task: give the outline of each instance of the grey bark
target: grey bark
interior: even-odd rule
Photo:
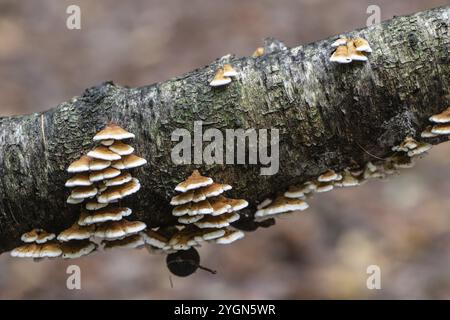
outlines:
[[[266,41],[266,55],[259,58],[230,58],[230,62],[241,72],[240,78],[224,88],[211,88],[208,84],[221,61],[216,61],[209,65],[172,80],[139,88],[127,88],[109,82],[86,90],[83,94],[46,112],[22,116],[0,118],[0,253],[18,245],[21,234],[35,227],[57,232],[73,223],[81,207],[65,204],[69,192],[63,185],[69,175],[64,171],[68,165],[91,148],[93,135],[111,120],[137,135],[133,143],[138,153],[149,161],[148,165],[134,171],[144,188],[127,202],[140,219],[153,226],[170,224],[173,220],[169,203],[175,185],[186,177],[195,168],[218,181],[233,185],[231,196],[248,199],[251,205],[242,215],[248,218],[248,228],[252,228],[251,215],[258,201],[287,189],[289,185],[304,182],[329,168],[340,170],[354,164],[363,164],[372,159],[369,153],[381,157],[389,155],[391,147],[410,135],[418,137],[427,124],[427,118],[449,106],[450,70],[449,57],[450,5],[405,17],[398,17],[375,26],[342,34],[348,37],[360,36],[368,40],[374,50],[367,63],[335,64],[328,61],[332,49],[329,45],[336,37],[289,49],[275,41]],[[280,129],[280,171],[274,176],[261,176],[257,165],[174,165],[171,160],[171,134],[177,127],[192,130],[194,120],[204,120],[204,129],[212,127],[221,129],[276,128]]]

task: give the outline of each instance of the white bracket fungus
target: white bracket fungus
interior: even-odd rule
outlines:
[[[371,53],[372,51],[368,42],[368,41],[362,38],[348,39],[343,37],[338,39],[331,44],[331,47],[336,48],[329,59],[331,62],[335,62],[343,64],[349,63],[353,61],[367,61],[368,59],[364,53]]]
[[[193,247],[198,246],[204,241],[214,241],[224,244],[230,243],[242,238],[245,235],[240,231],[233,229],[230,225],[240,219],[240,215],[236,212],[243,209],[248,206],[248,202],[242,199],[229,199],[223,196],[223,193],[233,188],[227,184],[216,183],[209,177],[202,176],[196,169],[190,176],[175,187],[175,190],[182,193],[177,195],[172,198],[170,203],[175,206],[172,212],[174,216],[178,217],[178,229],[171,237],[167,239],[160,235],[155,236],[154,231],[144,233],[144,238],[149,245],[155,247],[154,242],[164,250],[188,250]]]
[[[12,257],[25,258],[33,258],[37,261],[44,258],[54,258],[60,256],[62,253],[62,251],[59,244],[54,241],[55,234],[46,232],[42,229],[34,229],[26,233],[21,236],[21,241],[27,244],[18,247],[12,250],[10,254]]]
[[[39,258],[60,256],[72,259],[87,255],[95,251],[98,246],[94,241],[98,238],[103,239],[104,247],[109,249],[118,247],[125,248],[137,248],[145,244],[140,232],[146,229],[146,224],[140,221],[129,221],[122,218],[132,214],[132,209],[114,205],[117,201],[140,190],[140,182],[128,172],[120,171],[141,166],[147,163],[146,160],[133,154],[134,148],[120,140],[135,138],[133,134],[114,124],[110,124],[94,136],[94,141],[98,141],[100,145],[70,164],[67,171],[76,175],[67,180],[65,187],[73,188],[66,202],[72,204],[80,204],[88,200],[85,205],[86,211],[82,211],[77,222],[67,229],[61,232],[56,238],[58,242],[46,242],[54,239],[56,235],[47,233],[41,230],[34,230],[22,236],[22,240],[28,244],[15,249],[11,252],[12,256]]]
[[[226,77],[224,74],[224,72],[223,68],[219,68],[216,72],[214,78],[210,81],[209,85],[212,87],[218,87],[226,85],[230,83],[231,83],[232,79],[230,77]]]
[[[239,74],[233,67],[231,64],[227,63],[225,64],[224,64],[222,68],[217,69],[213,79],[209,82],[209,85],[213,87],[217,87],[224,86],[230,83],[231,83],[233,77],[237,77]]]

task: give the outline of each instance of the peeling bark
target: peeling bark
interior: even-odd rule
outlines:
[[[69,175],[64,171],[68,165],[91,148],[94,134],[112,120],[136,135],[133,145],[137,153],[149,161],[148,165],[134,171],[133,175],[140,179],[143,189],[128,201],[139,219],[151,226],[170,224],[173,220],[169,203],[175,185],[197,168],[215,180],[233,185],[230,195],[248,200],[251,205],[244,214],[251,214],[259,200],[286,190],[289,185],[303,182],[322,173],[329,168],[339,171],[354,164],[363,164],[372,159],[371,154],[381,157],[389,155],[392,146],[398,144],[408,135],[418,138],[428,122],[428,117],[446,108],[450,103],[450,66],[449,61],[450,5],[405,17],[398,17],[375,26],[342,34],[348,37],[360,36],[368,40],[374,50],[366,63],[356,62],[346,65],[330,63],[328,59],[332,51],[330,44],[336,37],[289,49],[274,39],[265,42],[266,54],[258,58],[227,58],[241,76],[226,87],[212,88],[207,85],[222,61],[218,60],[210,65],[169,81],[139,88],[125,88],[109,82],[86,90],[83,94],[46,112],[23,116],[0,118],[0,253],[9,250],[19,243],[20,235],[34,227],[41,227],[49,231],[58,232],[72,224],[79,213],[80,207],[64,203],[69,192],[63,185]],[[261,176],[258,165],[174,165],[171,160],[171,133],[177,128],[185,128],[191,131],[195,120],[203,120],[205,129],[263,129],[276,128],[280,130],[280,171],[274,176]]]

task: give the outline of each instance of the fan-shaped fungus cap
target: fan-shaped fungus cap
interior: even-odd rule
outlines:
[[[331,45],[333,47],[345,46],[347,43],[348,39],[344,37],[342,37],[334,41]]]
[[[37,239],[40,233],[41,231],[42,233],[42,229],[34,229],[28,232],[23,234],[21,237],[22,242],[29,243],[35,242]]]
[[[110,123],[102,130],[95,135],[93,139],[94,141],[109,140],[121,140],[126,139],[133,138],[136,136],[135,135],[129,132],[128,132],[116,124]]]
[[[78,204],[83,202],[84,200],[83,198],[79,199],[75,199],[70,196],[68,197],[66,202],[69,204]]]
[[[169,241],[169,246],[173,248],[175,250],[188,250],[189,248],[198,244],[194,239],[197,234],[197,230],[188,226],[174,234]]]
[[[216,72],[216,73],[213,79],[209,84],[210,86],[215,87],[223,86],[228,84],[232,81],[231,78],[225,76],[224,74],[224,70],[221,68],[219,68]]]
[[[87,156],[97,159],[109,161],[112,161],[121,159],[121,156],[104,146],[99,146],[94,149],[88,152]]]
[[[353,41],[357,51],[371,53],[372,51],[368,41],[360,37],[357,38],[353,40]]]
[[[170,202],[171,205],[176,205],[174,206],[181,205],[191,202],[192,201],[193,201],[194,194],[194,190],[192,190],[181,194],[179,194],[173,197],[172,198]]]
[[[85,172],[83,173],[79,173],[74,176],[66,181],[65,186],[68,187],[87,186],[93,185],[92,184],[92,183],[89,179],[89,174]]]
[[[39,258],[40,246],[34,243],[30,243],[32,244],[28,244],[20,246],[14,249],[10,252],[11,257],[26,258]]]
[[[55,234],[53,233],[49,233],[45,231],[41,231],[38,236],[35,242],[39,244],[45,243],[49,241],[54,239],[55,238]]]
[[[91,171],[95,171],[102,170],[107,168],[111,165],[111,161],[104,160],[98,159],[91,159],[89,165],[90,172]]]
[[[86,210],[93,211],[101,209],[109,205],[107,204],[109,203],[99,203],[95,201],[88,201],[85,206]]]
[[[95,236],[99,238],[116,240],[116,239],[140,232],[146,228],[146,224],[140,221],[129,221],[124,219],[119,221],[110,221],[102,224],[98,226],[95,232]]]
[[[59,244],[53,243],[48,243],[40,244],[30,243],[32,244],[27,244],[19,247],[12,250],[10,254],[14,257],[25,258],[46,258],[44,257],[52,258],[60,256],[62,252]]]
[[[392,151],[402,151],[407,152],[410,150],[414,149],[418,146],[418,142],[413,138],[409,136],[404,139],[404,140],[400,145],[392,147]]]
[[[62,258],[65,259],[75,259],[89,254],[96,250],[97,246],[95,243],[91,242],[88,240],[85,240],[81,241],[71,241],[64,243],[61,245],[62,253]]]
[[[423,142],[419,142],[417,147],[416,148],[411,150],[407,153],[409,157],[417,156],[426,152],[432,148],[432,145],[428,143]]]
[[[319,193],[329,192],[330,191],[334,189],[333,181],[329,183],[321,183],[317,184],[316,192]]]
[[[290,186],[286,192],[284,194],[285,197],[290,198],[304,198],[305,195],[303,191],[304,191],[304,186]],[[262,207],[264,207],[263,205]],[[259,207],[258,209],[260,209]]]
[[[185,204],[174,207],[172,211],[172,215],[178,217],[180,217],[184,215],[189,213],[189,210],[191,206],[191,203],[185,203]]]
[[[105,251],[106,250],[116,248],[132,249],[139,248],[145,245],[145,242],[143,238],[140,234],[136,234],[130,236],[123,239],[108,241],[103,241]]]
[[[60,244],[56,243],[50,243],[45,243],[41,245],[41,247],[39,255],[40,258],[45,258],[45,257],[49,258],[53,258],[58,257],[62,254],[62,252]]]
[[[221,194],[226,191],[230,190],[233,188],[231,186],[227,184],[213,183],[211,185],[197,189],[194,191],[194,195],[192,201],[195,202],[199,202],[204,200],[207,198],[217,196]]]
[[[84,226],[99,223],[110,221],[118,221],[127,216],[131,215],[132,211],[130,208],[120,207],[112,207],[110,208],[106,208],[93,212],[89,214],[85,212],[81,213],[78,223],[80,226]]]
[[[167,255],[166,262],[168,268],[171,272],[173,274],[180,277],[184,277],[188,276],[192,274],[199,268],[200,264],[200,256],[195,248],[191,248],[185,251],[181,251],[177,252]]]
[[[121,170],[126,169],[130,169],[138,167],[146,164],[147,160],[133,154],[123,156],[121,160],[119,160],[112,162],[111,166],[114,168]]]
[[[203,215],[196,215],[192,216],[188,215],[185,215],[178,218],[178,222],[182,224],[191,224],[196,222],[200,220],[205,216]]]
[[[301,198],[305,195],[310,193],[316,190],[317,188],[316,184],[310,181],[306,181],[302,186],[293,186],[288,189],[288,190],[284,195],[285,197],[290,198]]]
[[[21,236],[21,240],[26,243],[30,243],[35,242],[39,244],[41,244],[54,239],[55,238],[55,234],[46,232],[42,229],[34,229],[30,231],[26,233],[25,233]]]
[[[232,205],[229,203],[227,198],[220,196],[209,200],[210,204],[213,209],[212,215],[215,216],[223,214],[227,212],[231,209],[232,209]]]
[[[352,60],[348,51],[348,50],[347,46],[338,46],[336,50],[333,53],[330,58],[330,61],[333,62],[342,63],[347,64],[345,63],[350,63]]]
[[[450,121],[450,107],[438,114],[432,115],[434,116],[429,117],[429,119],[431,122],[440,123],[449,123]]]
[[[351,40],[347,42],[347,44],[348,52],[352,61],[367,61],[368,59],[362,52],[357,50],[357,48],[356,48],[353,40]]]
[[[108,179],[104,181],[105,186],[109,187],[114,186],[118,186],[126,183],[132,180],[132,177],[130,173],[125,172],[111,179]]]
[[[198,242],[207,241],[213,240],[224,236],[226,233],[225,229],[209,228],[205,228],[197,230],[197,234],[194,238],[194,240]]]
[[[255,58],[259,57],[263,55],[264,55],[264,49],[263,47],[259,47],[253,52],[252,57]]]
[[[178,184],[175,188],[176,191],[183,192],[187,192],[187,191],[210,185],[213,183],[213,179],[201,175],[198,170],[194,170],[192,174],[184,181]]]
[[[246,200],[242,199],[230,199],[225,197],[221,195],[210,200],[211,206],[213,207],[213,211],[210,213],[214,216],[220,215],[221,214],[225,212],[233,212],[241,210],[246,207],[248,206],[248,202]]]
[[[229,212],[231,213],[227,213],[217,216],[207,216],[203,217],[200,221],[194,223],[197,227],[202,228],[221,228],[229,226],[232,223],[240,219],[240,215],[234,212]]]
[[[118,186],[110,187],[102,193],[96,198],[99,203],[110,203],[113,201],[124,198],[140,190],[140,183],[136,178],[132,178],[131,182]]]
[[[62,241],[60,242],[65,242],[73,240],[83,240],[88,239],[94,234],[95,226],[80,226],[77,222],[67,229],[63,231],[57,236],[57,240]]]
[[[214,212],[214,210],[212,206],[210,204],[208,200],[206,200],[196,203],[192,203],[189,209],[188,214],[192,216],[192,215],[203,214],[210,214]]]
[[[117,154],[121,156],[128,155],[132,154],[134,152],[134,148],[131,146],[120,141],[115,141],[112,145],[108,147],[108,149]]]
[[[229,244],[238,240],[244,238],[245,235],[243,231],[237,230],[228,229],[225,231],[225,235],[215,240],[216,243],[219,244]]]
[[[77,160],[76,160],[70,164],[67,170],[70,173],[76,173],[85,172],[90,170],[90,166],[89,166],[91,159],[91,158],[85,155],[83,155]]]
[[[431,133],[438,135],[446,135],[450,134],[450,124],[437,124],[439,125],[434,125],[431,130]]]
[[[120,175],[121,173],[121,171],[117,169],[109,167],[105,169],[89,173],[89,180],[92,182],[96,182],[101,181],[107,179],[111,179],[116,177]]]
[[[233,68],[231,64],[224,64],[223,68],[224,72],[224,76],[227,77],[234,77],[238,76],[238,72]]]
[[[242,199],[230,199],[224,198],[228,201],[226,202],[232,207],[228,209],[228,212],[234,212],[239,211],[247,207],[248,206],[248,202],[246,200]]]
[[[164,236],[158,232],[150,229],[146,229],[141,233],[145,242],[146,243],[154,247],[162,249],[168,244],[169,239],[168,239]]]
[[[342,179],[341,183],[343,187],[347,187],[358,186],[360,183],[358,179],[353,176],[352,176],[350,172],[345,172]]]
[[[437,135],[432,133],[432,126],[428,126],[422,131],[421,136],[423,138],[433,138],[439,136]]]
[[[94,186],[87,186],[85,187],[77,187],[72,190],[70,197],[71,198],[76,200],[77,199],[84,199],[94,197],[97,193],[98,191],[96,187]]]
[[[318,177],[318,181],[321,182],[322,182],[338,181],[342,179],[342,176],[334,171],[335,170],[327,170],[327,171]]]
[[[262,217],[268,215],[273,215],[288,212],[290,211],[303,210],[307,209],[309,207],[307,203],[301,199],[297,199],[287,198],[283,196],[279,196],[268,206],[262,209],[257,210],[254,217]]]

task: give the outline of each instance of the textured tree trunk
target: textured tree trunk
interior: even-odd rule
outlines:
[[[127,202],[140,219],[153,226],[171,223],[172,219],[169,203],[175,185],[186,177],[195,168],[218,181],[234,185],[229,195],[249,200],[250,205],[243,215],[254,213],[256,204],[268,196],[283,192],[292,184],[303,182],[329,169],[341,170],[356,163],[362,165],[374,158],[370,154],[382,157],[389,155],[392,146],[398,144],[408,135],[419,138],[430,116],[449,106],[450,70],[449,57],[450,5],[405,17],[398,17],[378,25],[344,34],[348,37],[361,36],[369,41],[373,49],[368,62],[356,62],[345,65],[328,62],[333,38],[289,49],[274,40],[266,41],[266,54],[258,58],[229,58],[233,66],[240,71],[240,77],[226,87],[212,88],[208,84],[221,61],[166,82],[139,88],[127,88],[108,83],[86,90],[83,94],[46,112],[23,116],[0,118],[0,253],[17,246],[21,234],[36,226],[56,232],[73,223],[81,207],[65,204],[69,191],[63,186],[69,175],[65,170],[70,163],[91,148],[93,135],[112,120],[137,136],[133,142],[137,154],[148,159],[148,164],[133,173],[141,181],[142,189]],[[176,143],[171,141],[171,133],[177,128],[185,128],[192,132],[196,120],[203,120],[203,129],[279,129],[280,170],[276,175],[262,176],[258,165],[174,165],[171,159],[171,150]],[[435,138],[434,143],[443,141]]]

